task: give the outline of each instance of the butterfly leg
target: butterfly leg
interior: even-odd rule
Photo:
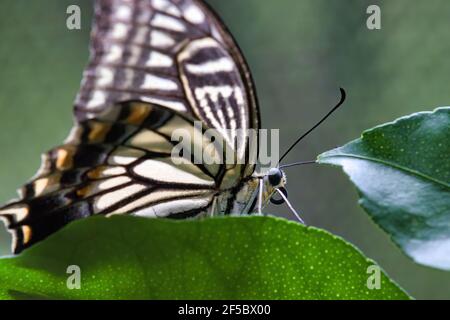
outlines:
[[[216,206],[217,200],[215,197],[213,200],[209,214],[209,217],[214,217],[216,213]]]
[[[289,201],[285,194],[277,188],[276,190],[279,194],[284,200],[288,206],[289,208],[294,214],[299,221],[300,222],[304,225],[306,225],[306,224],[303,219],[302,219],[298,213],[293,207],[291,203]]]
[[[264,188],[263,183],[263,179],[260,179],[258,185],[259,190],[258,193],[258,213],[259,215],[263,215],[262,210],[262,203]]]

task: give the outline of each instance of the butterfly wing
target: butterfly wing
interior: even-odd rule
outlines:
[[[130,102],[118,104],[106,109],[94,119],[80,121],[75,126],[65,144],[55,148],[44,155],[42,165],[35,177],[20,190],[21,199],[12,202],[0,210],[0,214],[7,221],[7,226],[14,234],[14,251],[18,252],[51,234],[73,220],[97,214],[109,215],[127,213],[139,216],[180,218],[193,217],[206,212],[218,190],[216,182],[220,174],[220,166],[210,165],[194,164],[193,155],[173,155],[174,142],[170,137],[175,128],[191,132],[196,129],[190,119],[165,108],[140,102]],[[204,141],[194,141],[193,144],[201,145]],[[199,139],[204,139],[200,132]]]
[[[91,57],[83,77],[81,88],[75,103],[76,122],[71,134],[62,146],[53,149],[43,156],[42,167],[31,181],[20,190],[20,198],[0,209],[0,216],[14,236],[13,251],[18,252],[41,240],[73,220],[97,214],[130,213],[143,216],[180,218],[204,214],[218,194],[237,185],[254,171],[254,164],[249,163],[249,137],[246,129],[259,129],[259,116],[251,78],[246,64],[237,46],[223,25],[203,2],[195,0],[98,0],[95,4],[95,17],[91,39]],[[182,163],[175,165],[170,153],[174,146],[169,137],[174,129],[183,128],[190,132],[195,130],[193,120],[200,120],[206,128],[215,128],[221,135],[244,165],[202,165],[193,160],[192,155],[182,157]],[[193,142],[204,146],[204,140]],[[224,208],[231,208],[232,199]]]
[[[244,159],[247,146],[247,137],[246,129],[259,129],[259,115],[250,72],[238,47],[224,25],[202,1],[192,0],[101,0],[96,2],[95,11],[96,22],[93,27],[91,39],[91,55],[90,62],[84,74],[81,89],[75,103],[75,110],[78,118],[91,118],[108,106],[119,101],[138,100],[157,104],[179,112],[191,115],[205,123],[207,127],[217,129],[231,146],[236,148],[236,153],[240,159]]]

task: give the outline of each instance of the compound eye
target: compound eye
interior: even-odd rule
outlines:
[[[283,176],[281,170],[277,168],[271,168],[268,173],[268,180],[271,185],[275,187],[279,186],[281,182]]]

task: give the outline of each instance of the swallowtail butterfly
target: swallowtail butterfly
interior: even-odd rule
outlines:
[[[95,215],[131,214],[135,216],[181,218],[228,214],[247,214],[267,203],[275,192],[284,186],[286,179],[280,168],[274,168],[264,175],[256,173],[255,164],[249,162],[249,140],[245,129],[260,129],[259,113],[254,87],[248,67],[236,43],[221,21],[202,0],[95,0],[95,13],[90,46],[91,54],[74,107],[75,124],[65,143],[43,155],[42,166],[34,177],[19,190],[20,199],[12,201],[0,209],[0,213],[13,237],[13,252],[17,253],[41,240],[74,220]],[[180,155],[181,164],[175,165],[171,159],[171,152],[174,146],[170,136],[174,129],[183,128],[191,132],[195,130],[194,121],[201,121],[204,126],[222,132],[231,143],[234,155],[238,160],[235,165],[198,164],[186,155]],[[204,144],[202,139],[192,144]],[[286,200],[285,194],[280,192],[281,197]]]

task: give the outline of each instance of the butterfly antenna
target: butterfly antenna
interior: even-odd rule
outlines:
[[[311,164],[315,164],[317,162],[314,160],[310,161],[297,162],[293,163],[279,166],[280,170],[281,169],[287,168],[295,166]]]
[[[300,216],[297,211],[293,208],[292,204],[291,204],[286,196],[281,190],[277,188],[276,190],[280,195],[286,203],[290,209],[294,214],[299,221],[300,222],[305,225],[307,225],[306,224],[302,218]]]
[[[316,128],[323,122],[335,111],[342,105],[346,98],[346,93],[344,89],[340,87],[341,98],[337,105],[330,110],[323,118],[310,129],[307,131],[295,141],[281,157],[279,161],[280,164],[282,160],[283,160],[292,149],[304,138]]]

